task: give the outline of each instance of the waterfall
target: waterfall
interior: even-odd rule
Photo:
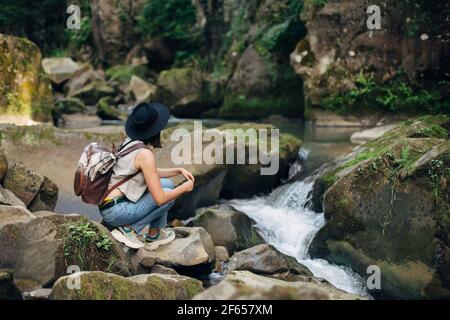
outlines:
[[[363,279],[357,274],[348,268],[331,264],[322,259],[311,259],[308,253],[309,246],[315,235],[325,224],[324,213],[316,213],[308,208],[307,204],[309,195],[314,183],[315,176],[311,176],[305,179],[281,186],[265,197],[258,197],[250,199],[232,200],[228,203],[236,209],[243,212],[256,221],[258,229],[265,240],[276,247],[279,251],[295,258],[301,263],[310,269],[314,276],[325,279],[338,288],[351,293],[369,296]]]

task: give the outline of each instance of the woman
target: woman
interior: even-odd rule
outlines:
[[[158,168],[152,151],[148,148],[140,148],[118,159],[114,167],[109,187],[114,185],[121,180],[138,172],[135,176],[110,193],[99,207],[104,221],[111,226],[117,228],[112,231],[112,235],[120,242],[131,248],[137,249],[144,246],[144,241],[148,249],[152,250],[175,239],[175,232],[170,229],[163,229],[167,223],[168,210],[172,207],[174,200],[183,194],[193,190],[194,178],[192,174],[183,168],[172,168],[166,169]],[[155,148],[161,148],[160,137],[160,132],[166,125],[170,115],[168,110],[164,105],[157,103],[142,103],[137,105],[126,121],[125,130],[128,137],[120,148],[124,150],[138,143],[142,143]],[[183,174],[187,181],[175,188],[170,178]],[[148,232],[142,231],[148,226]]]

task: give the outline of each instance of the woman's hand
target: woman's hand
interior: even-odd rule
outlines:
[[[192,180],[188,180],[182,184],[184,191],[185,192],[190,192],[192,191],[194,186],[194,182]]]
[[[187,170],[183,168],[179,168],[179,170],[180,174],[184,176],[186,179],[186,180],[190,181],[195,182],[195,179],[193,175]]]

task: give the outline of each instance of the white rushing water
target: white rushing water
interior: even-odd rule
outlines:
[[[308,248],[314,236],[325,224],[324,213],[315,213],[306,206],[309,194],[313,187],[314,176],[301,181],[297,181],[280,187],[273,191],[270,195],[251,199],[231,200],[230,205],[246,214],[257,222],[257,226],[263,237],[268,243],[273,245],[281,252],[295,258],[310,269],[314,276],[326,279],[335,286],[347,292],[368,296],[363,279],[349,268],[333,265],[322,259],[311,259],[308,254]]]

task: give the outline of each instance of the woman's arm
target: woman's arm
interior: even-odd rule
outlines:
[[[168,178],[176,176],[181,174],[182,175],[188,180],[193,180],[191,181],[195,182],[194,176],[187,170],[183,168],[168,168],[164,169],[160,168],[157,168],[157,171],[160,178]]]
[[[193,181],[189,180],[180,185],[173,190],[167,191],[163,190],[160,182],[160,178],[153,153],[149,150],[144,149],[138,153],[135,159],[134,164],[137,169],[142,171],[147,185],[150,192],[155,202],[159,207],[171,201],[176,199],[184,193],[192,191],[193,187]]]

